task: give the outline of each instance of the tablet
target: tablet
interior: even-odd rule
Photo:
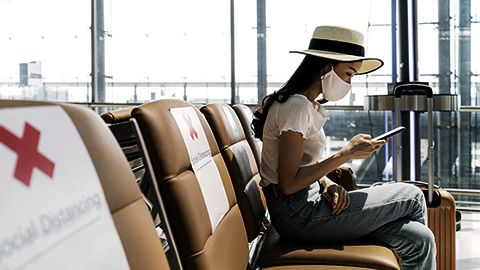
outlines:
[[[404,131],[406,128],[402,126],[400,126],[396,128],[378,136],[372,139],[372,140],[376,141],[379,140],[383,140],[388,138],[399,133]]]

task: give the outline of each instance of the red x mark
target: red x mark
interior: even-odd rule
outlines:
[[[2,126],[0,126],[0,142],[2,143],[13,151],[17,153],[17,160],[14,177],[27,186],[30,185],[33,169],[36,167],[52,179],[55,164],[43,155],[37,151],[38,144],[39,142],[40,132],[28,123],[26,121],[24,128],[23,138],[19,138],[8,130]]]
[[[183,116],[183,118],[187,125],[188,125],[191,138],[193,139],[191,140],[195,140],[194,137],[195,136],[198,140],[198,134],[196,130],[194,129],[190,115],[187,114],[187,118],[184,113]]]

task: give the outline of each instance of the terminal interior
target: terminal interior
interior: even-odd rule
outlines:
[[[42,107],[58,106],[68,114],[68,122],[76,127],[100,182],[109,211],[104,213],[116,228],[125,264],[131,269],[400,269],[396,256],[390,249],[377,243],[349,243],[339,246],[305,247],[284,244],[271,227],[263,195],[258,185],[261,144],[251,137],[251,113],[260,106],[263,97],[280,88],[302,60],[302,56],[288,52],[304,48],[317,25],[340,25],[364,32],[366,54],[384,60],[384,66],[371,74],[354,77],[350,93],[342,100],[324,104],[330,119],[324,126],[327,142],[326,156],[339,151],[355,134],[362,133],[377,136],[399,125],[394,103],[394,92],[397,86],[410,83],[426,85],[433,90],[433,156],[429,157],[427,99],[423,95],[403,100],[401,124],[407,127],[400,140],[389,140],[385,147],[364,160],[354,160],[344,165],[353,169],[358,187],[366,188],[379,182],[411,181],[426,182],[430,180],[429,158],[433,158],[433,183],[448,192],[455,199],[455,240],[449,248],[453,255],[437,254],[437,269],[480,269],[480,53],[480,0],[397,0],[275,1],[259,0],[161,1],[153,0],[119,1],[0,0],[0,131],[0,142],[3,128],[15,124],[16,109],[33,112]],[[204,206],[209,203],[207,197],[193,182],[198,177],[169,110],[181,107],[198,116],[225,191],[226,214],[215,225]],[[39,256],[27,261],[17,254],[29,243],[38,242],[33,223],[25,222],[18,226],[2,221],[0,227],[0,269],[33,269]],[[17,158],[6,143],[0,143],[1,161],[8,160],[0,170],[13,170]],[[31,187],[50,178],[45,170],[34,168],[32,177],[22,178],[20,185]],[[0,205],[2,211],[20,217],[22,210],[10,202]],[[398,171],[394,159],[401,144],[403,153],[403,167]],[[60,130],[65,128],[52,120],[47,126]],[[1,234],[10,227],[16,234]],[[93,263],[92,268],[102,269],[102,265]],[[231,135],[236,129],[241,138]],[[5,196],[12,190],[2,188]],[[40,215],[39,226],[45,228]]]

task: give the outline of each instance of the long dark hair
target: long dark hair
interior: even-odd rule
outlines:
[[[254,111],[254,117],[251,125],[256,138],[263,139],[263,130],[268,112],[274,101],[281,103],[285,102],[291,96],[309,88],[315,80],[320,79],[322,70],[330,63],[334,64],[336,61],[316,56],[306,55],[301,63],[286,83],[278,90],[271,94],[265,96],[262,101],[262,107]],[[326,100],[320,102],[325,104]]]

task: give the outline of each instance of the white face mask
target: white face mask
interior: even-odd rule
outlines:
[[[347,95],[351,88],[351,84],[348,83],[341,79],[333,69],[333,68],[328,72],[327,72],[322,80],[322,88],[323,98],[329,101],[337,101],[341,99]]]

